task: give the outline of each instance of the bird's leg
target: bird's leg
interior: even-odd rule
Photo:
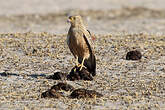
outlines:
[[[79,65],[78,60],[78,56],[76,56],[76,60],[75,63],[77,67]]]
[[[84,57],[81,64],[79,64],[78,60],[78,56],[76,56],[76,60],[75,63],[77,67],[80,67],[80,71],[79,69],[80,72],[84,66],[83,64],[84,64],[85,59]],[[76,72],[76,68],[75,67],[74,72]]]
[[[75,63],[76,67],[79,67],[78,58],[78,56],[76,56],[76,60]],[[74,72],[76,72],[76,68],[74,68]]]
[[[85,59],[86,58],[83,58],[82,63],[80,65],[80,71],[81,71],[84,65],[83,66]]]

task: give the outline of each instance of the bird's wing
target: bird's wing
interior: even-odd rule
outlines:
[[[92,39],[91,41],[91,35],[89,31],[87,30],[81,30],[79,29],[75,31],[72,33],[72,36],[82,36],[86,43],[88,47],[90,52],[92,52],[93,47],[92,46],[92,41],[91,43]]]
[[[91,45],[93,45],[92,36],[91,32],[88,30],[86,31],[89,33],[89,37],[88,41],[89,41]]]
[[[92,41],[88,38],[91,37],[91,35],[89,31],[87,29],[87,33],[88,32],[90,36],[88,37],[88,35],[83,34],[83,37],[88,47],[90,53],[90,57],[89,58],[85,60],[84,64],[85,68],[86,66],[89,71],[90,72],[91,72],[93,77],[94,76],[96,75],[96,59],[93,51],[92,50],[92,46],[91,48],[90,41]]]
[[[80,36],[83,37],[84,40],[89,50],[89,54],[90,54],[89,58],[85,59],[84,64],[85,67],[87,67],[88,71],[92,73],[93,76],[97,75],[96,74],[96,59],[93,51],[92,50],[92,46],[91,48],[92,45],[90,43],[90,34],[87,30],[83,31],[84,30],[79,30],[76,32],[76,36]],[[80,57],[79,59],[78,57],[78,62],[81,63],[83,59]]]
[[[83,37],[88,47],[90,52],[92,53],[92,45],[91,38],[91,34],[89,30],[87,30],[87,31],[83,33]]]
[[[91,34],[89,30],[86,30],[83,34],[84,40],[85,38],[86,43],[91,51],[93,50],[93,44]]]

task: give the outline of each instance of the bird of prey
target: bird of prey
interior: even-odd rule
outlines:
[[[89,72],[94,76],[96,75],[96,61],[94,53],[92,50],[91,43],[91,34],[86,28],[83,23],[81,16],[70,16],[68,19],[68,23],[69,21],[71,25],[69,30],[68,32],[67,39],[67,43],[69,48],[71,52],[74,56],[76,59],[76,66],[80,67],[80,72],[82,68],[82,67],[86,67]]]

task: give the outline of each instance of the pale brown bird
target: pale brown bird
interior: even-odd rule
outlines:
[[[71,52],[74,56],[76,59],[76,64],[78,67],[80,66],[80,70],[85,66],[92,75],[95,76],[96,72],[96,61],[95,56],[92,50],[91,43],[91,35],[90,33],[86,28],[83,23],[81,16],[70,16],[68,19],[68,23],[69,21],[71,25],[70,28],[68,32],[67,39],[67,43]],[[79,64],[77,63],[80,63],[80,65]]]

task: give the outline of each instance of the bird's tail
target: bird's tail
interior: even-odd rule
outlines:
[[[94,54],[93,53],[89,55],[91,56],[87,59],[85,59],[84,64],[85,67],[87,67],[88,71],[93,74],[91,75],[94,76],[96,75],[96,59]]]

